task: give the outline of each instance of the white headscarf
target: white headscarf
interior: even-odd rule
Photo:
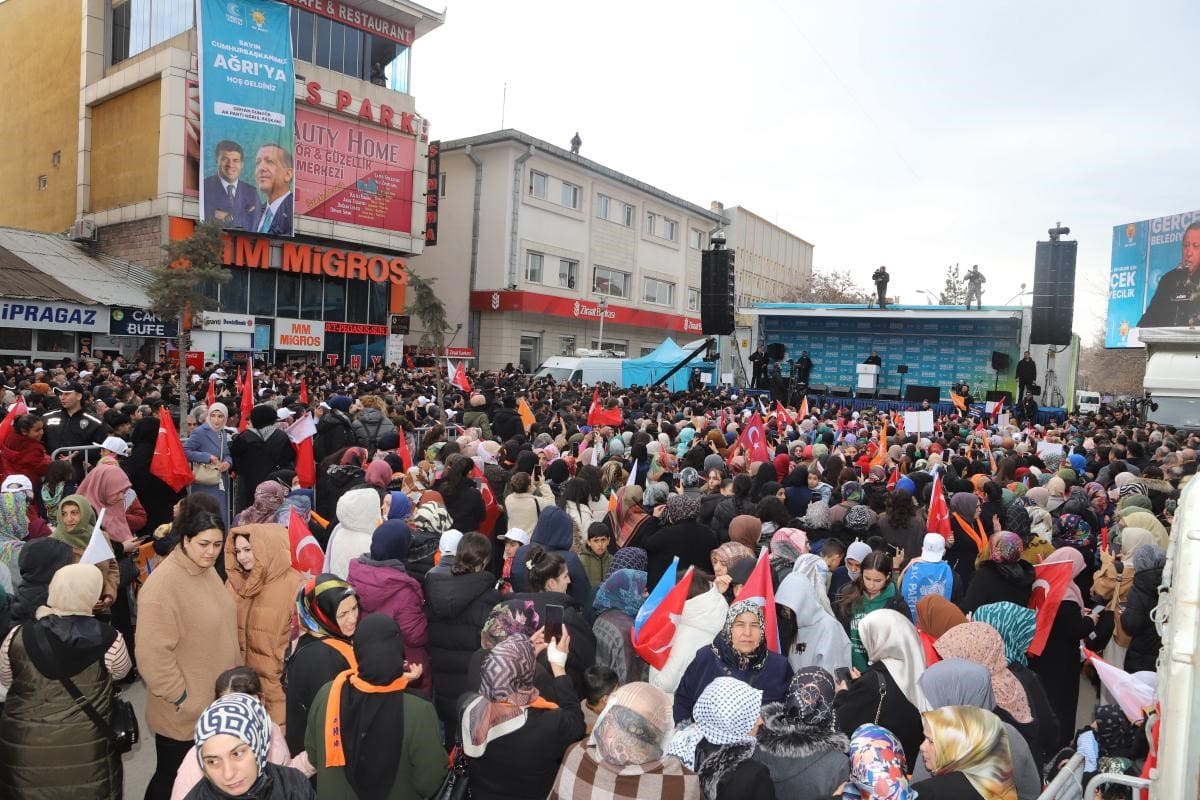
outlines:
[[[219,411],[225,414],[228,420],[228,410],[224,403],[215,402],[208,407],[206,418],[206,423],[215,430],[219,431],[223,430],[224,425],[220,428],[214,427],[211,422],[211,416],[214,411]]]
[[[868,662],[881,662],[909,701],[921,712],[929,710],[929,705],[918,683],[925,666],[923,650],[915,629],[908,617],[890,609],[879,609],[865,615],[859,623],[859,635],[867,654]]]
[[[694,722],[673,734],[666,753],[677,757],[690,769],[696,769],[696,747],[703,738],[716,746],[756,742],[751,731],[761,712],[763,692],[742,681],[723,675],[713,680],[696,701],[692,714]]]

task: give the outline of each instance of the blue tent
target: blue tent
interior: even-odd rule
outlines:
[[[622,384],[627,387],[634,385],[645,386],[651,384],[672,369],[690,353],[704,346],[702,341],[692,344],[685,350],[668,337],[652,352],[639,358],[625,360],[622,366]],[[692,368],[699,367],[702,371],[711,374],[715,373],[715,363],[703,361],[698,357],[671,376],[665,385],[672,391],[686,391]]]

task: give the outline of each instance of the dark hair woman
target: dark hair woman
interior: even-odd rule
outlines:
[[[867,654],[859,633],[859,624],[866,615],[878,609],[888,608],[908,616],[911,612],[891,579],[893,564],[889,554],[873,551],[862,560],[858,576],[843,587],[834,609],[850,637],[853,666],[861,672],[867,669]]]
[[[889,545],[902,550],[907,561],[920,555],[927,526],[925,520],[920,514],[911,494],[907,490],[898,488],[889,493],[886,512],[879,516],[878,527],[879,533]]]
[[[721,501],[714,510],[712,526],[722,541],[728,541],[729,525],[736,516],[751,515],[757,515],[757,504],[750,499],[753,487],[753,479],[746,475],[738,475],[733,479],[732,488],[732,495]]]
[[[460,454],[456,454],[446,458],[446,466],[441,479],[434,484],[433,490],[442,494],[445,506],[451,517],[455,529],[463,532],[478,531],[484,519],[486,510],[482,495],[470,477],[475,467],[474,460]]]

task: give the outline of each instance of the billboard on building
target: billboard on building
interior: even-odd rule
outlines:
[[[218,219],[226,227],[283,236],[293,236],[294,196],[294,76],[288,6],[274,0],[200,0],[198,23],[201,121],[200,192],[201,219]]]
[[[339,115],[303,107],[296,107],[296,190],[297,212],[306,216],[405,233],[412,230],[413,177],[416,149],[416,137],[393,129],[357,123]]]
[[[1139,347],[1138,329],[1164,328],[1200,325],[1200,210],[1115,226],[1113,230],[1112,253],[1105,338],[1105,348]]]

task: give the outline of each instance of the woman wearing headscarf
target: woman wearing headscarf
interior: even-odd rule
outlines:
[[[325,559],[324,570],[347,580],[351,562],[370,551],[372,535],[380,523],[381,507],[378,491],[371,487],[359,487],[346,492],[339,497],[336,504],[338,522],[330,535]]]
[[[649,681],[670,695],[674,694],[684,674],[698,654],[719,636],[724,627],[729,607],[722,593],[702,574],[694,573],[682,614],[677,622],[668,659],[661,669],[650,668]]]
[[[951,535],[946,554],[947,561],[966,585],[970,584],[975,571],[977,558],[987,547],[988,535],[980,519],[980,502],[978,496],[971,492],[957,492],[950,497],[949,503],[951,527]]]
[[[615,547],[620,548],[631,546],[646,548],[645,542],[650,538],[660,525],[659,518],[646,513],[643,503],[644,492],[642,488],[636,485],[623,487],[617,491],[615,504],[605,520],[613,533]]]
[[[516,471],[509,479],[504,505],[507,513],[509,528],[518,528],[532,533],[542,510],[555,504],[555,498],[552,490],[540,477],[535,481],[528,472]]]
[[[1023,559],[1035,565],[1040,564],[1055,551],[1052,542],[1054,527],[1054,520],[1045,509],[1035,505],[1026,505],[1025,510],[1029,519],[1029,540],[1022,555]]]
[[[1075,583],[1083,597],[1089,594],[1097,566],[1096,551],[1099,543],[1098,538],[1099,533],[1081,516],[1074,514],[1063,514],[1054,521],[1054,534],[1052,542],[1055,547],[1060,549],[1066,547],[1073,548],[1083,556],[1084,567],[1075,577]]]
[[[150,468],[157,442],[160,422],[156,415],[144,417],[135,423],[130,434],[130,451],[128,456],[119,463],[121,467],[129,477],[132,486],[147,515],[145,529],[152,531],[162,524],[171,522],[174,515],[174,506],[184,494],[183,490],[176,492],[153,473]]]
[[[793,611],[796,628],[795,640],[786,656],[790,665],[795,672],[807,667],[820,667],[832,674],[839,668],[845,668],[851,666],[851,643],[842,625],[821,602],[824,593],[818,590],[806,575],[793,571],[784,578],[775,594],[775,602]]]
[[[777,798],[830,797],[849,777],[848,763],[849,739],[837,728],[834,713],[835,684],[832,675],[819,667],[804,667],[793,676],[784,701],[764,706],[761,711],[762,724],[756,735],[758,746],[753,757],[768,766]]]
[[[743,545],[756,555],[758,551],[763,527],[763,522],[759,517],[749,514],[737,516],[730,520],[727,529],[728,541],[738,543]]]
[[[788,510],[794,517],[801,518],[805,516],[813,499],[813,491],[810,487],[808,466],[797,465],[780,481],[785,491],[785,500]]]
[[[791,668],[783,656],[767,648],[763,608],[755,601],[743,600],[730,606],[722,631],[709,646],[700,648],[684,674],[674,695],[674,717],[677,722],[691,717],[691,709],[706,687],[721,675],[738,679],[761,691],[765,702],[776,702],[784,698],[791,675]]]
[[[96,514],[88,500],[81,495],[68,495],[59,504],[59,518],[51,537],[70,546],[72,553],[72,563],[78,563],[90,542],[96,519]],[[104,586],[101,597],[101,604],[106,608],[114,602],[117,596],[120,578],[117,559],[108,559],[96,565],[104,576]],[[24,565],[24,551],[34,546],[38,539],[24,545],[20,563]],[[44,585],[48,585],[48,575]],[[22,566],[22,578],[25,573]]]
[[[773,800],[776,796],[770,772],[767,765],[753,757],[757,748],[754,732],[764,700],[762,691],[734,678],[722,676],[715,679],[698,698],[691,713],[686,716],[692,723],[676,730],[668,746],[668,752],[681,760],[685,766],[698,774],[704,800]]]
[[[1159,590],[1166,561],[1166,552],[1156,544],[1148,542],[1139,546],[1133,551],[1130,561],[1135,573],[1127,602],[1121,616],[1121,625],[1131,639],[1125,655],[1124,668],[1126,672],[1154,671],[1161,646],[1161,639],[1152,616],[1160,597]]]
[[[1022,559],[1023,547],[1021,540],[1014,532],[1002,531],[992,535],[989,540],[986,559],[979,563],[960,604],[963,611],[969,614],[977,608],[991,603],[1010,602],[1020,606],[1028,605],[1036,575],[1033,566]]]
[[[74,562],[72,548],[62,541],[54,538],[40,538],[28,543],[21,551],[19,558],[20,581],[12,595],[8,611],[11,624],[16,625],[34,620],[37,609],[47,603],[49,585],[55,573],[62,567]]]
[[[228,497],[230,481],[228,472],[232,465],[229,438],[225,430],[228,413],[227,406],[218,402],[209,406],[204,425],[197,426],[183,443],[184,453],[194,470],[197,465],[209,464],[219,472],[219,481],[214,485],[206,485],[194,482],[190,486],[189,492],[208,494],[218,499],[222,521],[228,526],[229,504]]]
[[[50,582],[46,604],[37,609],[36,617],[15,627],[0,644],[0,685],[9,691],[0,719],[0,796],[16,800],[52,797],[122,798],[122,755],[81,709],[60,680],[67,677],[102,718],[111,715],[114,679],[124,678],[132,668],[124,641],[116,630],[92,616],[103,586],[102,574],[91,564],[61,566]]]
[[[194,747],[204,777],[186,796],[187,800],[225,800],[229,798],[252,798],[256,800],[314,800],[317,796],[305,775],[299,770],[268,761],[271,732],[271,719],[257,698],[246,694],[232,693],[215,700],[197,719],[194,734]]]
[[[131,488],[130,480],[123,470],[114,463],[101,462],[90,471],[78,487],[78,494],[86,498],[97,514],[104,512],[102,527],[115,548],[120,547],[116,555],[133,552],[139,543],[134,540],[134,533],[145,524],[145,513],[139,506],[135,512],[136,499],[130,504],[125,496]]]
[[[405,641],[395,620],[385,614],[377,613],[365,616],[357,629],[354,644],[356,666],[340,673],[316,694],[309,715],[304,748],[317,771],[318,797],[334,800],[418,800],[432,795],[438,789],[446,772],[446,753],[441,744],[437,717],[432,703],[411,691],[410,686],[423,669],[406,659]],[[386,756],[379,751],[386,745]]]
[[[610,695],[589,739],[574,744],[566,752],[548,800],[701,800],[700,779],[676,757],[665,755],[666,742],[672,731],[671,700],[662,690],[647,683],[633,682],[619,687]]]
[[[730,529],[734,519],[740,516],[757,514],[757,505],[751,498],[753,479],[746,475],[738,475],[733,479],[731,495],[725,498],[716,505],[713,514],[712,527],[722,541],[732,540],[740,541],[734,538]],[[748,546],[756,546],[758,533],[756,532],[753,544],[743,541]]]
[[[596,616],[592,629],[596,639],[596,651],[597,663],[612,668],[616,673],[621,684],[645,680],[648,666],[633,649],[631,637],[634,621],[647,593],[646,572],[624,569],[610,574],[601,585],[593,603],[593,610]]]
[[[1013,765],[1008,749],[1008,738],[1002,723],[996,715],[979,708],[964,706],[948,706],[923,713],[923,721],[926,737],[921,746],[921,756],[933,777],[913,784],[913,790],[924,800],[1019,800],[1013,781]]]
[[[1051,688],[1050,702],[1058,722],[1058,734],[1055,746],[1045,751],[1052,752],[1067,743],[1075,726],[1081,666],[1079,659],[1080,640],[1088,640],[1097,629],[1098,616],[1084,613],[1087,608],[1075,580],[1066,585],[1065,593],[1058,607],[1044,647],[1040,655],[1029,657],[1030,668],[1041,678],[1043,686]],[[1085,570],[1084,556],[1074,547],[1063,547],[1056,550],[1042,563],[1067,563],[1074,578]]]
[[[287,494],[287,489],[275,480],[268,480],[260,483],[255,490],[252,504],[246,506],[240,513],[236,515],[234,525],[239,526],[272,522],[279,508]]]
[[[700,495],[686,493],[672,494],[668,499],[657,529],[642,539],[649,558],[647,578],[649,584],[654,585],[671,564],[673,557],[678,556],[682,569],[692,565],[698,570],[711,571],[711,552],[721,544],[714,531],[698,521],[701,503]]]
[[[898,738],[883,726],[871,723],[865,723],[854,730],[849,740],[849,778],[841,796],[845,800],[914,800],[916,794],[911,789],[908,781],[905,751]]]
[[[197,718],[214,698],[215,679],[227,668],[240,662],[237,607],[214,567],[223,546],[225,531],[219,516],[201,511],[179,520],[180,541],[153,571],[140,591],[135,645],[138,669],[146,685],[146,722],[155,737],[157,767],[146,793],[148,800],[169,797],[178,766],[190,747]]]
[[[548,796],[563,756],[569,746],[583,738],[585,726],[582,710],[574,686],[565,669],[571,636],[564,625],[562,641],[536,644],[524,634],[514,634],[494,646],[485,658],[481,670],[479,692],[464,701],[460,728],[464,752],[469,762],[471,796],[476,800],[505,800]],[[545,647],[552,674],[557,704],[542,698],[533,683],[537,649]]]
[[[319,690],[341,672],[354,668],[356,663],[352,642],[358,624],[360,610],[356,592],[348,583],[332,574],[324,573],[308,580],[299,592],[296,601],[297,620],[302,633],[285,665],[286,687],[286,738],[291,754],[297,755],[304,750],[305,734],[310,708]]]
[[[300,573],[292,567],[292,549],[287,529],[272,523],[235,528],[231,533],[232,546],[225,549],[226,585],[236,604],[239,642],[243,663],[255,669],[262,681],[264,702],[274,722],[283,723],[286,719],[286,700],[281,680],[294,609],[294,599],[302,581]]]
[[[888,609],[882,609],[865,616],[859,628],[867,654],[869,665],[863,673],[852,669],[852,682],[847,686],[840,683],[835,705],[839,728],[849,735],[861,724],[875,722],[893,732],[905,746],[905,752],[916,752],[922,737],[919,710],[929,706],[916,681],[924,668],[920,644],[907,615]]]
[[[950,659],[930,666],[918,681],[933,709],[957,706],[970,706],[996,713],[1001,720],[1008,739],[1008,747],[1013,766],[1013,781],[1018,800],[1036,800],[1042,792],[1042,780],[1039,766],[1041,760],[1035,757],[1021,731],[997,712],[990,676],[986,668],[976,663],[961,659]],[[932,777],[924,758],[918,758],[913,766],[913,781],[918,782]]]
[[[930,595],[919,599],[916,608],[916,625],[919,638],[922,644],[926,665],[936,663],[940,658],[933,646],[934,642],[954,626],[968,622],[967,618],[959,607],[940,595]]]
[[[411,547],[411,532],[404,522],[389,520],[375,529],[368,553],[350,562],[348,580],[358,593],[361,615],[380,612],[395,620],[402,633],[409,664],[421,667],[421,674],[411,680],[409,690],[428,696],[433,688],[428,652],[428,623],[424,611],[425,599],[421,583],[406,571],[405,562]]]
[[[1151,532],[1156,545],[1166,550],[1169,545],[1169,534],[1161,521],[1151,512],[1139,506],[1129,506],[1118,513],[1119,528],[1143,528]]]

